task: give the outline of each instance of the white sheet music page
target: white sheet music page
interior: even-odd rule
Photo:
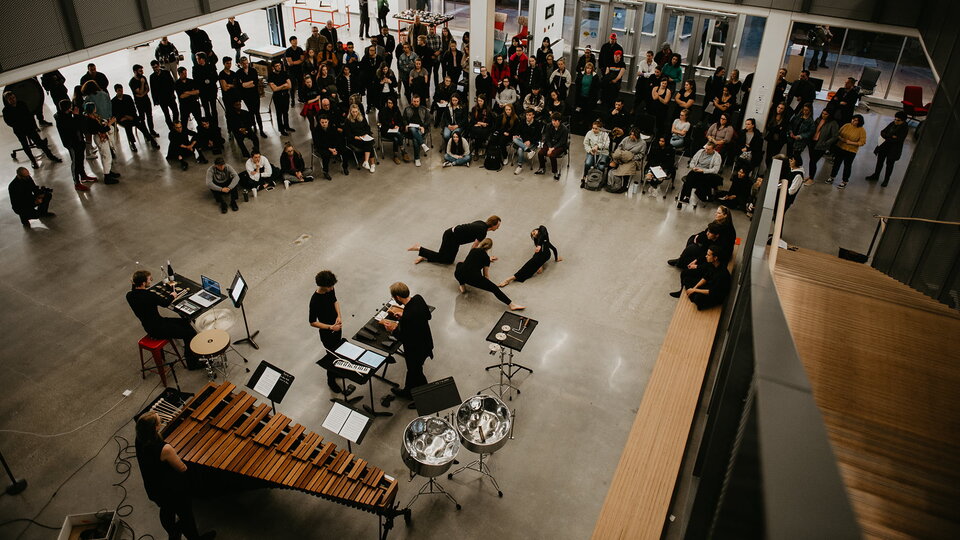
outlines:
[[[368,417],[356,412],[351,412],[340,432],[340,435],[353,442],[356,442],[362,433],[368,421]]]
[[[264,372],[257,382],[253,389],[256,392],[264,396],[269,397],[280,378],[281,373],[280,372],[269,367],[265,367]]]
[[[339,434],[352,411],[348,408],[339,403],[335,403],[322,424],[325,429]]]

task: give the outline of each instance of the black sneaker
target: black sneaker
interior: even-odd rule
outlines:
[[[334,381],[330,381],[332,382],[328,382],[328,386],[333,393],[339,394],[343,392],[343,389]]]
[[[679,267],[679,259],[671,259],[667,261],[667,263],[668,265],[676,267]]]
[[[322,177],[326,180],[331,181],[329,180],[333,180],[327,171],[323,171],[322,173]]]
[[[227,205],[225,204],[221,204],[220,206],[220,210],[222,214],[226,214],[227,212]]]
[[[185,160],[181,160],[180,162],[180,166],[183,171],[186,171],[188,168],[188,164]]]
[[[679,291],[670,292],[669,295],[670,296],[674,298],[678,298],[681,296],[682,290],[677,290]]]
[[[236,211],[240,210],[237,204],[236,201],[232,201],[230,204],[230,206],[231,210]]]
[[[543,169],[539,169],[534,173],[537,175],[543,175],[545,174],[545,170]]]

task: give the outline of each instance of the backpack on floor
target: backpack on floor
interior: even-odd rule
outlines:
[[[627,181],[630,177],[626,176],[619,176],[611,174],[608,177],[605,189],[611,193],[621,193],[626,192],[628,188]]]
[[[585,177],[583,188],[588,190],[595,191],[600,190],[604,182],[603,173],[599,168],[593,167],[588,170],[588,171]]]
[[[491,137],[491,142],[487,145],[484,158],[483,165],[484,168],[491,171],[500,171],[503,166],[503,156],[502,154],[503,150],[499,145],[494,143]]]

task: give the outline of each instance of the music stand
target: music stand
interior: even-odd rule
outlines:
[[[266,397],[270,400],[273,412],[276,414],[275,403],[280,403],[289,389],[295,377],[291,374],[286,372],[264,360],[258,365],[251,378],[245,386]]]
[[[242,314],[246,333],[246,337],[233,342],[234,345],[242,343],[249,343],[254,349],[259,350],[259,346],[253,339],[259,334],[259,330],[255,331],[251,334],[249,330],[248,322],[243,303],[248,287],[246,282],[238,269],[235,275],[232,285],[228,290],[229,296],[233,302],[235,307],[240,307]]]
[[[512,384],[512,378],[519,372],[524,370],[532,374],[534,370],[513,361],[514,352],[520,352],[526,344],[539,322],[509,311],[505,311],[487,336],[486,341],[496,344],[497,348],[492,346],[490,354],[499,354],[500,358],[499,363],[485,367],[485,371],[498,368],[500,372],[500,382],[477,392],[478,395],[487,389],[498,387],[498,394],[502,399],[505,386],[520,395],[520,389]],[[512,396],[508,389],[507,394],[508,400],[512,401]]]
[[[361,443],[369,428],[373,417],[362,411],[352,408],[346,401],[336,399],[333,406],[322,423],[323,427],[345,438],[348,445],[348,451],[352,453],[351,442]]]
[[[453,377],[449,377],[417,387],[411,389],[411,393],[416,406],[418,416],[427,416],[450,408],[459,406],[463,401],[461,398]]]

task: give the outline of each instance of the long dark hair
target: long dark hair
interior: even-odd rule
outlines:
[[[142,415],[137,421],[136,426],[136,441],[148,444],[152,443],[163,442],[158,432],[159,417],[156,412],[151,411]]]

